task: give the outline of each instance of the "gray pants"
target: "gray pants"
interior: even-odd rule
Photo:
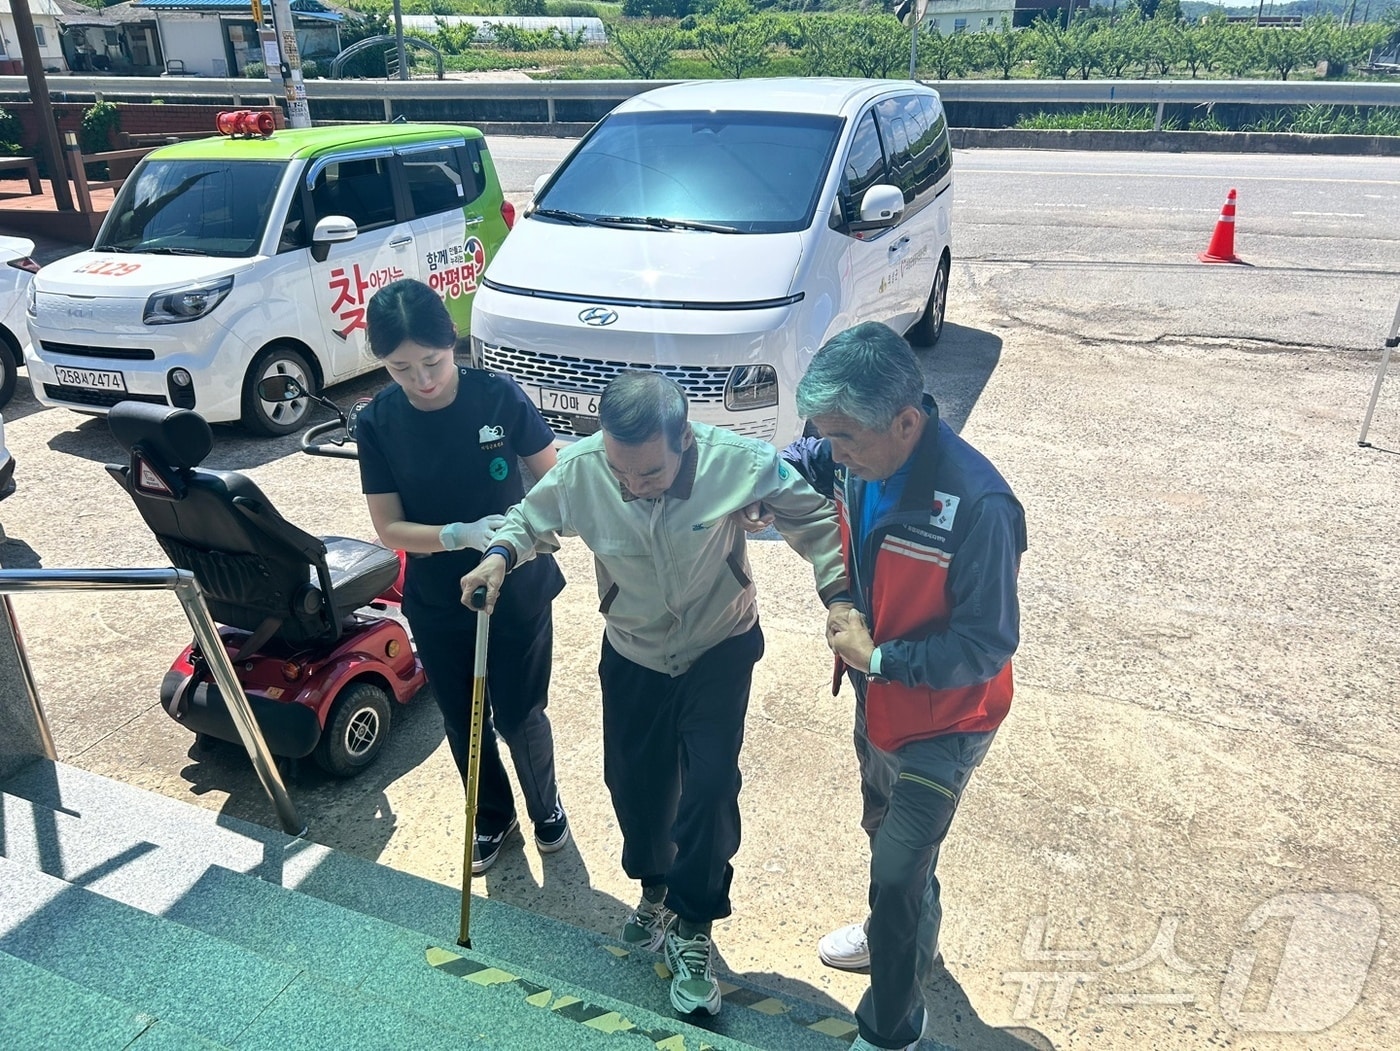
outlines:
[[[867,932],[871,954],[871,985],[855,1011],[861,1037],[879,1047],[902,1048],[920,1038],[924,1008],[922,987],[930,977],[943,915],[936,869],[940,848],[970,777],[987,753],[996,732],[946,735],[910,743],[889,754],[871,744],[866,734],[864,691],[859,689],[854,738],[860,768],[863,803],[862,826],[871,838],[872,855]]]

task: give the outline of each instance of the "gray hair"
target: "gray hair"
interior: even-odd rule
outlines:
[[[805,419],[834,414],[845,416],[865,429],[885,431],[904,407],[921,407],[924,393],[924,375],[910,344],[886,325],[868,321],[841,332],[829,339],[817,352],[796,389],[797,412]]]
[[[627,371],[620,374],[607,385],[598,407],[600,427],[616,441],[629,445],[645,444],[659,434],[664,435],[671,450],[678,453],[682,451],[683,435],[688,424],[688,408],[683,389],[673,380],[654,371]]]

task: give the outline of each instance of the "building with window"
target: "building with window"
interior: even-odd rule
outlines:
[[[958,33],[979,33],[999,28],[1003,19],[1011,22],[1016,0],[930,0],[924,20],[925,31],[936,32],[946,36]]]
[[[249,62],[263,62],[256,24],[253,19],[250,0],[138,0],[122,6],[141,17],[154,20],[167,73],[216,77],[239,77]],[[340,51],[339,27],[345,16],[316,0],[290,0],[302,60],[328,60]],[[263,8],[270,13],[270,0]]]
[[[56,0],[29,0],[29,7],[34,24],[43,69],[62,71],[65,67],[60,41],[61,29],[59,21],[63,13]],[[23,72],[20,47],[10,0],[0,0],[0,74],[16,75]]]

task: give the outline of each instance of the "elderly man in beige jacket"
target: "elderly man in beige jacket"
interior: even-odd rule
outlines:
[[[753,668],[764,652],[755,591],[747,560],[745,526],[762,505],[787,543],[813,567],[818,594],[826,604],[849,601],[835,509],[766,443],[690,420],[680,385],[655,372],[623,373],[609,384],[598,407],[601,431],[561,451],[557,464],[506,516],[478,567],[462,579],[463,601],[484,584],[491,608],[510,568],[539,554],[558,550],[560,536],[579,536],[594,554],[598,593],[605,626],[599,672],[603,707],[604,772],[623,837],[622,868],[641,885],[641,900],[621,931],[625,943],[664,952],[672,975],[671,1000],[678,1013],[719,1013],[722,998],[712,970],[711,921],[730,915],[731,860],[740,845],[740,752]]]

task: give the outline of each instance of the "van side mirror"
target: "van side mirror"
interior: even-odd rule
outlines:
[[[318,262],[325,262],[332,244],[351,241],[358,236],[358,228],[355,222],[346,216],[338,215],[331,215],[321,218],[315,225],[312,240],[312,256]]]
[[[548,181],[550,177],[550,172],[537,177],[532,186],[532,199],[538,196],[543,187]]]
[[[876,184],[867,190],[861,203],[859,220],[851,224],[851,230],[871,230],[884,229],[895,225],[901,218],[905,208],[904,193],[897,187],[887,184]]]

